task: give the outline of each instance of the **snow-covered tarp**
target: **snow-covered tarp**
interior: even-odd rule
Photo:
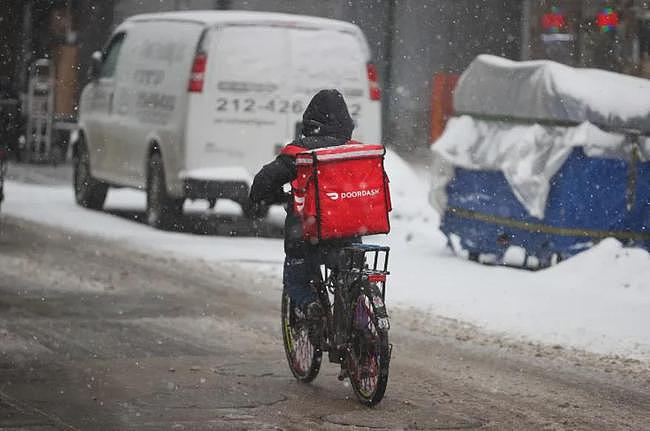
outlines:
[[[579,123],[588,122],[603,128],[620,129],[634,129],[650,133],[650,80],[602,70],[574,68],[551,61],[537,61],[517,62],[489,55],[479,55],[461,76],[454,95],[454,108],[457,113],[477,114],[510,117],[517,119]]]
[[[445,186],[453,175],[453,166],[476,170],[501,170],[517,198],[533,217],[543,218],[551,179],[563,165],[573,148],[582,147],[587,156],[630,159],[636,149],[642,160],[650,160],[650,137],[641,135],[638,140],[634,132],[650,133],[650,81],[605,71],[573,68],[550,61],[515,62],[497,57],[482,55],[477,57],[460,78],[454,97],[455,111],[461,115],[449,121],[443,134],[433,147],[434,163],[431,202],[440,212],[446,208]]]

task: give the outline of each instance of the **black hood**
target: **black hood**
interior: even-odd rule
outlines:
[[[313,98],[309,104],[303,115],[303,135],[308,136],[330,136],[350,139],[354,128],[354,124],[350,116],[344,99],[340,92],[334,89],[319,91]]]

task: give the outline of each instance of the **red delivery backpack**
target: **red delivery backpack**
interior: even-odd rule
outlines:
[[[380,145],[368,145],[350,141],[344,145],[301,152],[296,155],[297,178],[292,182],[294,200],[294,211],[301,217],[304,239],[313,243],[322,240],[386,233],[390,231],[388,213],[392,211],[387,176],[384,170],[384,163],[385,148]]]

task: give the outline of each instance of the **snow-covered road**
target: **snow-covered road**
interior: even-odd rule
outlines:
[[[387,302],[393,306],[414,307],[433,314],[461,320],[508,338],[576,348],[602,354],[626,356],[650,362],[650,258],[647,252],[637,249],[624,249],[616,240],[608,239],[589,251],[549,269],[533,272],[503,267],[490,267],[458,259],[446,247],[446,239],[437,229],[439,217],[427,204],[427,182],[414,173],[401,159],[389,153],[387,163],[394,209],[391,236],[368,239],[392,246]],[[147,226],[110,213],[125,211],[144,211],[145,199],[142,191],[110,190],[105,212],[88,211],[75,205],[71,186],[47,186],[8,181],[6,185],[6,200],[1,211],[13,216],[90,235],[112,239],[140,250],[170,253],[180,257],[201,259],[209,263],[235,265],[268,281],[269,290],[260,294],[276,296],[281,284],[282,240],[277,238],[239,237],[156,231]],[[280,226],[284,210],[276,207],[269,217],[270,226]],[[217,208],[220,213],[237,214],[237,207],[224,202]],[[192,204],[194,211],[201,206]]]

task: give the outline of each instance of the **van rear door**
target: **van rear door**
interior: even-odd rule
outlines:
[[[272,160],[280,146],[294,135],[289,125],[289,114],[294,111],[298,113],[304,107],[292,105],[288,96],[287,73],[290,68],[287,33],[284,27],[247,25],[225,25],[211,30],[200,48],[208,55],[202,92],[190,93],[186,147],[186,166],[185,177],[204,180],[244,182],[250,184],[253,174],[266,162]]]
[[[371,143],[380,143],[380,101],[371,101],[369,95],[369,87],[367,66],[370,58],[366,42],[361,33],[334,27],[310,28],[295,27],[289,30],[290,38],[291,66],[288,70],[291,78],[291,99],[296,105],[305,106],[319,89],[335,88],[342,92],[348,106],[349,111],[355,122],[354,138],[362,142]],[[301,121],[300,115],[293,115],[292,122]]]
[[[302,25],[294,23],[268,24],[226,24],[211,30],[199,47],[199,55],[207,55],[206,71],[201,73],[202,91],[190,93],[186,141],[186,168],[182,175],[186,178],[213,181],[251,183],[253,174],[279,152],[279,148],[294,138],[304,111],[311,98],[321,89],[336,88],[343,93],[356,125],[354,137],[362,142],[380,143],[380,101],[370,101],[367,68],[369,57],[367,45],[360,31],[347,30],[335,25],[327,26]]]

